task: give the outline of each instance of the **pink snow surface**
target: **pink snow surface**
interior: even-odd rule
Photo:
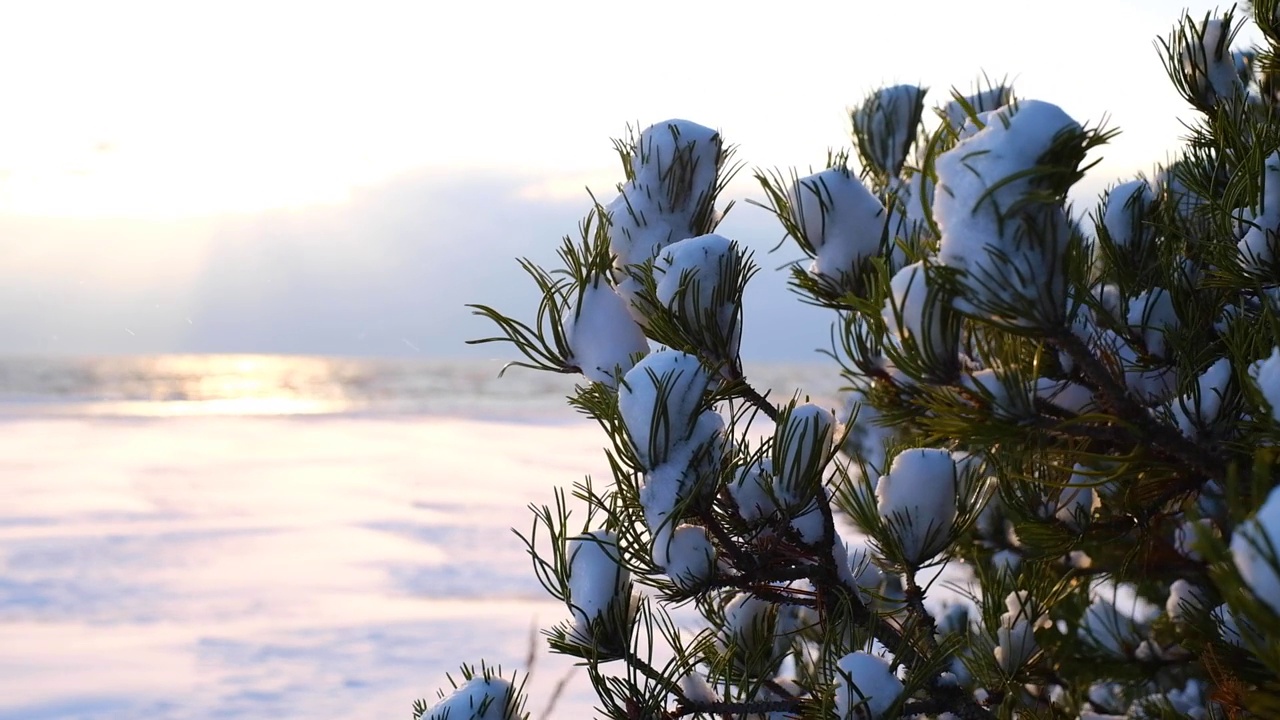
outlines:
[[[509,529],[531,527],[526,503],[551,503],[553,486],[570,484],[587,473],[605,478],[600,429],[565,410],[559,422],[540,424],[414,417],[5,418],[0,464],[6,492],[0,523],[0,719],[293,718],[312,720],[410,716],[414,698],[433,699],[462,662],[524,668],[533,629],[569,618],[568,608],[547,596],[535,580],[520,540]],[[571,670],[571,663],[540,651],[529,683],[530,709],[539,716],[555,682]],[[589,717],[594,700],[584,673],[576,671],[556,712],[559,717]]]

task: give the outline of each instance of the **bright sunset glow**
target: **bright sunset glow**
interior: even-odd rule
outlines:
[[[412,170],[469,171],[495,169],[540,177],[534,196],[614,168],[607,140],[626,124],[678,116],[721,127],[752,165],[804,165],[820,161],[827,147],[847,145],[845,108],[883,82],[919,82],[934,89],[937,102],[949,87],[969,88],[981,72],[1011,77],[1021,96],[1052,100],[1080,119],[1096,122],[1106,115],[1127,131],[1108,154],[1107,168],[1118,174],[1151,166],[1177,138],[1180,102],[1169,90],[1150,40],[1167,32],[1182,4],[1149,0],[1046,5],[1005,0],[984,4],[979,13],[960,3],[921,0],[913,3],[816,2],[787,10],[680,2],[629,4],[570,2],[528,4],[229,2],[206,6],[160,2],[29,2],[11,8],[0,31],[0,60],[8,70],[0,83],[8,108],[0,142],[0,212],[20,215],[170,217],[342,202],[354,190]]]
[[[1086,1],[1070,5],[992,0],[979,9],[941,0],[895,3],[820,1],[787,8],[658,0],[640,5],[609,3],[229,2],[207,5],[139,1],[23,3],[10,8],[0,29],[0,94],[7,100],[0,141],[0,352],[34,354],[264,353],[457,356],[478,329],[463,306],[484,286],[509,306],[533,302],[513,256],[547,260],[589,207],[588,187],[606,201],[620,175],[610,140],[632,126],[678,117],[720,128],[745,165],[724,199],[759,198],[752,168],[811,168],[850,143],[848,109],[884,83],[917,83],[929,87],[928,106],[946,102],[951,88],[969,92],[982,75],[1012,83],[1019,97],[1052,101],[1080,122],[1123,129],[1071,196],[1084,213],[1107,186],[1169,159],[1190,113],[1169,84],[1153,41],[1172,29],[1182,5],[1154,0]],[[788,310],[787,335],[763,346],[745,336],[750,354],[799,356],[826,342],[826,327]],[[777,223],[740,201],[721,229],[763,255],[782,238]],[[747,296],[763,313],[783,311],[784,281],[778,273],[763,273]],[[793,258],[774,255],[763,263],[773,269]]]
[[[106,391],[91,400],[87,413],[97,415],[116,415],[123,414],[168,417],[194,415],[282,415],[328,413],[359,409],[362,399],[351,397],[344,383],[352,381],[349,368],[341,363],[320,358],[259,355],[167,355],[133,359],[126,363],[104,358],[89,365],[87,371]]]

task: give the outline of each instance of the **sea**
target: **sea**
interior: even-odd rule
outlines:
[[[524,540],[531,527],[530,507],[552,503],[555,490],[591,478],[607,483],[606,437],[563,402],[579,378],[504,366],[504,358],[458,360],[370,359],[253,355],[163,355],[140,357],[13,357],[0,363],[0,720],[173,720],[218,719],[327,720],[411,716],[412,701],[448,692],[462,665],[494,664],[524,680],[531,718],[593,718],[594,696],[580,667],[545,652],[539,629],[564,619],[568,611],[538,585]],[[831,363],[747,366],[752,383],[783,401],[803,387],[816,396],[832,397],[840,382]]]
[[[565,398],[582,377],[511,367],[502,359],[437,360],[404,358],[392,359],[270,355],[154,355],[148,356],[58,357],[0,357],[0,412],[11,414],[130,416],[235,415],[458,415],[493,417],[553,417],[561,414]],[[778,363],[747,366],[754,385],[785,401],[796,393],[834,398],[841,383],[833,363]]]

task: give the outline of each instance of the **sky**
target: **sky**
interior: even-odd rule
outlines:
[[[0,128],[0,354],[259,352],[450,357],[501,352],[462,344],[491,330],[463,306],[478,301],[529,318],[536,298],[513,258],[551,262],[557,244],[591,205],[586,187],[607,199],[622,173],[610,142],[632,125],[679,117],[719,128],[748,166],[727,197],[758,197],[749,168],[817,167],[829,148],[848,147],[848,109],[882,84],[913,83],[930,87],[929,103],[943,102],[952,87],[971,91],[979,77],[1008,78],[1019,96],[1057,103],[1079,122],[1122,129],[1074,197],[1089,202],[1107,185],[1168,159],[1191,113],[1166,79],[1154,41],[1168,34],[1185,7],[1200,16],[1214,5],[1146,0],[1083,0],[1070,4],[1022,0],[990,0],[978,6],[951,0],[799,2],[788,5],[655,0],[642,3],[546,2],[54,2],[11,4],[0,32],[0,94],[7,102]],[[720,231],[752,248],[764,270],[748,289],[743,352],[762,360],[799,359],[826,343],[829,318],[789,297],[779,267],[799,255],[789,247],[769,255],[782,232],[764,212],[740,202]]]

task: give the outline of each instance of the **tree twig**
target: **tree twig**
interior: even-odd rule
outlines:
[[[791,699],[787,700],[740,702],[708,701],[683,701],[677,705],[676,711],[671,715],[676,718],[699,713],[714,713],[739,716],[757,715],[776,712],[785,713],[799,713],[805,704],[802,700]]]
[[[1071,357],[1098,389],[1111,410],[1132,428],[1139,430],[1137,441],[1148,443],[1158,453],[1186,464],[1203,477],[1221,481],[1226,478],[1226,467],[1221,458],[1188,441],[1180,432],[1153,417],[1131,397],[1128,391],[1090,350],[1083,341],[1067,328],[1049,336],[1048,340]]]

